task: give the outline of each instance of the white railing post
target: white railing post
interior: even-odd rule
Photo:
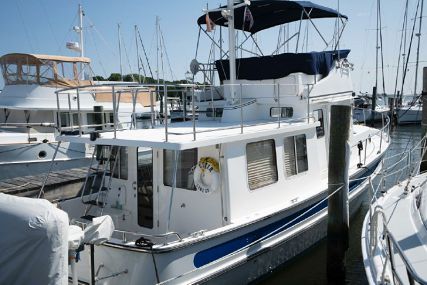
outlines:
[[[82,136],[82,127],[81,129],[82,121],[81,121],[82,119],[80,105],[80,95],[79,88],[76,89],[77,101],[78,118],[79,135],[80,136]]]
[[[117,120],[116,103],[115,91],[115,87],[113,84],[112,89],[112,95],[113,111],[113,118],[114,134],[114,138],[116,138],[117,126]]]
[[[196,141],[196,130],[195,113],[195,105],[194,101],[195,97],[194,83],[194,79],[193,81],[192,90],[192,118],[193,134],[193,140]]]
[[[243,134],[243,112],[242,97],[243,88],[241,82],[240,85],[240,111],[241,127],[241,134]],[[235,89],[233,88],[232,88],[233,90]]]
[[[164,113],[165,131],[165,137],[166,143],[168,140],[168,104],[167,99],[168,101],[167,92],[167,87],[165,83],[163,86],[164,97],[163,95],[164,101]]]
[[[280,103],[280,85],[281,84],[277,83],[277,96],[278,110],[279,114],[278,115],[278,128],[282,127],[281,126],[281,119],[282,111]]]

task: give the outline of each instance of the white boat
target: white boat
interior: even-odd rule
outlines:
[[[0,96],[0,179],[30,175],[47,172],[51,166],[51,159],[55,156],[55,170],[86,166],[89,162],[91,152],[84,144],[64,143],[55,155],[57,140],[54,138],[60,134],[57,127],[59,122],[62,128],[74,125],[78,122],[84,125],[92,124],[97,116],[103,117],[106,127],[111,126],[113,119],[113,107],[111,95],[98,93],[98,97],[86,96],[85,100],[81,100],[80,105],[71,104],[70,109],[58,112],[55,91],[65,87],[90,86],[94,89],[98,88],[95,82],[88,79],[80,79],[80,74],[90,69],[89,58],[29,54],[8,54],[0,57],[0,63],[5,84],[4,88]],[[117,120],[123,124],[130,124],[133,107],[128,93],[120,108],[125,113]],[[150,110],[149,94],[145,93],[145,97],[141,96],[135,107],[135,113],[141,113]],[[80,94],[69,94],[70,98],[63,98],[63,104],[68,101],[75,102]],[[77,116],[81,116],[82,120],[78,121]],[[91,130],[84,128],[84,133]],[[80,115],[76,113],[80,109]]]
[[[353,100],[353,118],[356,123],[363,123],[365,124],[373,119],[376,123],[377,122],[385,120],[389,116],[390,110],[386,102],[387,97],[379,95],[377,98],[376,106],[374,111],[372,110],[372,106],[366,102],[365,98],[361,97],[354,97]]]
[[[80,115],[80,123],[85,125],[92,124],[97,117],[105,123],[104,128],[111,127],[113,119],[113,104],[111,95],[98,93],[98,97],[88,97],[80,102],[80,105],[70,104],[70,109],[58,112],[55,91],[66,87],[89,86],[96,89],[97,83],[91,80],[93,73],[90,66],[90,59],[83,56],[83,10],[79,5],[80,25],[74,28],[80,36],[80,43],[67,43],[67,47],[80,52],[80,57],[14,53],[3,55],[0,59],[0,64],[5,85],[0,95],[0,180],[10,178],[45,173],[52,167],[57,170],[86,166],[90,161],[91,150],[87,149],[85,145],[73,143],[65,143],[55,152],[57,142],[55,138],[60,134],[57,127],[58,123],[63,127],[71,126],[77,123]],[[136,104],[132,104],[131,94],[124,94],[125,99],[119,107],[122,111],[122,117],[117,118],[119,124],[130,124],[132,120],[131,113],[140,118],[144,112],[151,112],[151,105],[156,105],[150,99],[150,91],[144,95],[140,96]],[[69,94],[69,98],[63,98],[64,102],[75,102],[80,94]],[[142,119],[132,123],[137,127],[143,127],[147,124],[147,120]],[[55,156],[55,165],[50,163]],[[89,131],[86,127],[83,132]]]
[[[374,201],[369,212],[366,216],[363,224],[361,244],[365,269],[369,284],[427,284],[427,201],[427,172],[409,178],[400,182]]]
[[[417,100],[416,101],[417,97],[409,96],[404,96],[404,98],[402,106],[399,106],[396,111],[397,121],[399,125],[410,124],[421,124],[422,116],[422,104],[421,100]]]
[[[222,82],[222,100],[209,100],[197,102],[199,115],[198,120],[154,126],[150,129],[121,130],[114,125],[113,131],[93,134],[61,135],[58,140],[70,143],[84,143],[94,146],[96,150],[81,197],[60,202],[58,206],[68,214],[73,224],[85,227],[95,216],[111,215],[116,230],[107,242],[96,246],[85,245],[76,268],[78,280],[94,284],[187,284],[213,281],[231,284],[243,284],[251,282],[304,251],[326,235],[327,210],[329,118],[331,106],[335,104],[351,105],[352,99],[351,67],[346,58],[348,50],[315,53],[283,54],[238,60],[240,71],[236,78],[225,69],[218,69]],[[379,130],[360,125],[354,125],[351,132],[350,183],[349,201],[351,214],[355,213],[363,200],[369,175],[374,175],[389,144],[387,128]],[[279,23],[273,21],[267,27],[298,19],[310,10],[311,18],[343,16],[333,10],[307,2],[279,1],[273,5],[270,1],[252,1],[250,8],[253,14],[263,13],[271,19],[274,11],[281,10],[289,16],[278,15]],[[209,13],[215,24],[226,25],[219,16],[225,7]],[[246,5],[239,4],[233,7],[230,0],[229,7],[238,15],[243,15]],[[57,91],[59,99],[71,92],[77,92],[76,88]],[[169,92],[178,86],[166,86],[163,90],[165,103]],[[219,59],[217,66],[227,67],[229,62]],[[293,62],[294,66],[285,67],[282,61]],[[133,90],[143,90],[146,86],[135,86]],[[203,16],[199,20],[199,25],[204,25]],[[61,103],[58,110],[67,109]],[[120,87],[124,93],[127,87]],[[258,25],[263,23],[258,17]]]

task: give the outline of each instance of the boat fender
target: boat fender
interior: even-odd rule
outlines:
[[[203,193],[208,194],[216,192],[219,188],[220,184],[220,174],[219,163],[214,158],[210,157],[202,157],[199,161],[195,168],[194,173],[194,183],[197,190]]]

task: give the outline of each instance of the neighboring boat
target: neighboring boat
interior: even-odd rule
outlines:
[[[374,112],[372,110],[372,104],[370,103],[370,99],[366,96],[355,96],[353,99],[353,118],[356,123],[365,123],[369,122],[373,120],[377,122],[384,120],[389,116],[390,109],[387,105],[387,96],[383,95],[379,95],[376,99],[376,106]]]
[[[408,96],[404,96],[405,100],[403,100],[403,104],[396,110],[397,121],[399,125],[412,124],[421,124],[422,116],[422,104],[421,100],[416,100],[416,97],[409,96],[410,97],[405,99],[405,97],[409,97]],[[414,100],[415,97],[415,102]]]
[[[238,59],[239,71],[235,77],[233,62],[235,47],[231,42],[229,50],[231,61],[217,60],[216,64],[224,93],[216,100],[201,100],[197,103],[199,119],[171,124],[167,121],[150,129],[123,130],[114,124],[112,132],[96,132],[82,135],[80,123],[66,130],[80,132],[74,136],[66,132],[57,139],[69,143],[85,143],[96,147],[81,197],[59,202],[58,207],[67,212],[73,224],[85,227],[93,218],[103,215],[111,215],[115,228],[113,237],[101,245],[83,247],[76,268],[79,281],[95,284],[186,284],[212,281],[239,284],[251,282],[306,250],[326,235],[328,172],[328,148],[331,105],[338,104],[352,105],[351,67],[346,58],[349,52],[336,50],[323,52],[282,54]],[[251,2],[250,10],[256,21],[250,29],[241,22],[248,11],[245,3],[234,5],[230,0],[228,6],[209,12],[210,19],[217,25],[228,26],[232,39],[234,26],[255,32],[274,26],[303,19],[328,18],[347,18],[334,10],[308,2],[259,0]],[[355,213],[364,199],[365,188],[389,145],[388,126],[379,130],[360,125],[352,125],[350,143],[352,152],[349,171],[350,185],[349,201],[351,214]],[[142,86],[118,86],[110,89],[116,104],[120,104],[120,92],[143,90],[148,87]],[[69,93],[87,94],[86,88],[67,88],[57,92],[58,99],[67,98]],[[165,86],[158,89],[168,103],[168,91],[179,86]],[[233,26],[233,17],[226,20],[222,17],[234,9],[236,22]],[[58,104],[59,111],[66,110],[68,105]],[[199,25],[206,24],[204,15],[198,21]]]
[[[79,106],[72,104],[68,110],[57,112],[57,105],[55,91],[65,87],[90,86],[94,89],[99,88],[94,82],[88,79],[80,79],[80,74],[90,70],[89,58],[28,54],[8,54],[0,57],[0,63],[5,84],[4,88],[0,96],[0,179],[31,175],[47,172],[51,165],[52,157],[56,155],[54,168],[55,170],[87,166],[92,151],[88,150],[84,144],[64,143],[55,155],[55,150],[57,143],[55,137],[60,134],[57,126],[59,122],[62,128],[71,127],[79,122],[84,125],[92,125],[96,116],[102,116],[105,123],[112,123],[113,109],[111,95],[98,93],[98,97],[87,97],[81,101]],[[124,113],[118,120],[124,124],[130,124],[133,107],[129,93],[120,107]],[[148,93],[139,98],[139,102],[135,105],[135,113],[141,113],[150,110],[148,97]],[[63,104],[70,102],[75,103],[79,94],[69,94],[70,98],[63,98]],[[80,122],[77,112],[80,108]],[[85,127],[84,132],[91,131]]]
[[[77,106],[75,102],[80,94],[70,94],[62,103],[70,103],[68,110],[57,112],[57,105],[55,91],[67,87],[90,86],[96,90],[97,82],[91,80],[93,73],[90,66],[90,59],[83,56],[83,10],[79,4],[80,26],[73,28],[80,34],[80,43],[67,43],[67,47],[80,52],[80,57],[14,53],[3,55],[0,59],[0,64],[5,85],[0,95],[0,180],[10,178],[32,175],[47,172],[51,166],[52,159],[55,155],[55,165],[52,167],[56,170],[87,166],[92,152],[83,144],[63,143],[55,154],[55,150],[57,143],[55,137],[59,135],[58,122],[62,128],[70,127],[77,124],[80,115],[80,124],[92,125],[96,117],[101,117],[105,128],[111,128],[113,117],[113,104],[111,94],[99,92],[97,97],[88,97]],[[128,125],[132,123],[134,127],[143,127],[145,121],[142,115],[145,111],[150,113],[151,105],[156,105],[150,99],[151,90],[147,89],[145,94],[140,94],[137,104],[132,104],[132,94],[124,94],[121,106],[122,117],[118,118],[119,123]],[[132,113],[136,114],[135,118],[141,120],[135,120],[130,117]],[[84,132],[91,131],[85,127]],[[77,111],[81,111],[78,116]]]
[[[427,200],[427,172],[415,176],[411,176],[390,189],[370,205],[370,210],[365,218],[362,230],[362,250],[365,269],[369,284],[403,284],[427,284]]]

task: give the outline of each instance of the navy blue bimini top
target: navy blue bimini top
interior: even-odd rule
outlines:
[[[339,50],[337,51],[331,51],[304,53],[285,53],[277,55],[267,56],[236,59],[236,75],[237,79],[255,80],[276,79],[285,77],[292,73],[301,72],[310,75],[320,75],[327,76],[333,67],[334,60],[338,58],[346,58],[350,52],[350,50]],[[215,63],[221,82],[229,79],[229,60],[217,60]]]

